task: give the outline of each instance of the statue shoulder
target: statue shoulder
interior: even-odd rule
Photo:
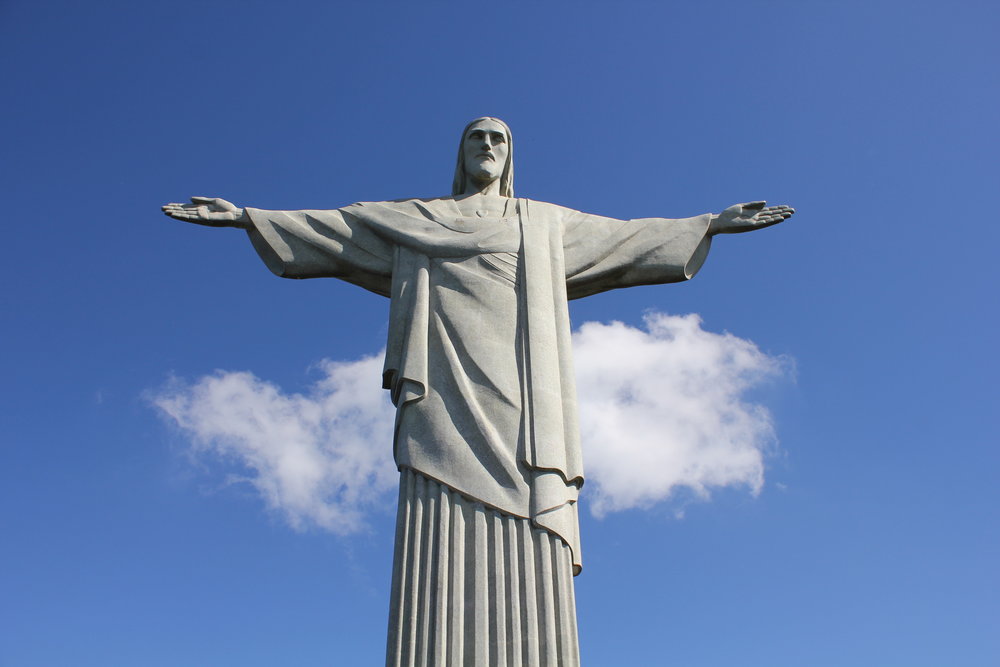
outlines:
[[[527,203],[528,207],[531,212],[532,217],[539,216],[550,218],[563,218],[580,212],[554,203],[540,201],[529,199],[524,199]]]
[[[446,218],[450,219],[460,215],[453,197],[438,197],[436,198],[412,198],[373,202],[359,202],[343,209],[344,212],[363,217],[378,216],[386,213],[399,214],[415,218],[439,221]]]
[[[404,198],[392,200],[378,201],[367,201],[357,202],[349,206],[354,207],[380,207],[387,208],[402,212],[413,212],[417,210],[445,208],[450,207],[454,205],[454,197],[431,197],[429,198]]]

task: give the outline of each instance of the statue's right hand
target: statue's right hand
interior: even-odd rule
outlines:
[[[187,222],[209,226],[220,227],[235,227],[246,228],[250,222],[243,209],[237,207],[230,202],[220,198],[200,197],[191,197],[191,204],[169,203],[161,207],[162,211],[170,217]]]

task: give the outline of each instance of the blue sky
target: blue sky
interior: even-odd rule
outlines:
[[[153,404],[157,396],[215,373],[247,371],[285,396],[314,392],[326,359],[353,363],[385,344],[387,302],[348,284],[278,280],[265,269],[240,231],[197,228],[165,219],[157,207],[195,194],[263,208],[332,208],[355,201],[447,194],[462,124],[485,113],[506,119],[515,134],[516,194],[617,218],[688,216],[759,198],[794,205],[798,215],[776,229],[718,239],[703,271],[691,283],[611,292],[573,303],[573,323],[618,321],[639,330],[647,313],[700,314],[704,331],[751,341],[785,370],[744,390],[739,400],[768,409],[777,442],[763,443],[764,481],[757,494],[740,482],[712,487],[707,502],[683,487],[658,502],[597,517],[582,511],[586,568],[577,585],[582,655],[587,665],[779,666],[996,665],[1000,660],[998,581],[997,272],[995,268],[1000,10],[988,3],[514,3],[499,10],[467,4],[311,3],[12,3],[0,5],[4,201],[7,212],[0,434],[0,665],[368,665],[383,660],[394,498],[375,494],[357,531],[339,535],[307,521],[298,529],[252,485],[231,478],[249,474],[240,454],[202,446]]]

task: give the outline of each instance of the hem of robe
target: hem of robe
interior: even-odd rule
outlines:
[[[531,520],[496,510],[404,466],[401,471],[387,646],[387,666],[420,664],[450,667],[470,665],[515,666],[579,666],[579,655],[571,551],[565,540],[544,529],[535,527]]]
[[[538,470],[531,472],[534,482],[530,485],[529,512],[519,512],[501,504],[481,498],[476,494],[424,470],[418,466],[405,464],[397,466],[400,472],[408,471],[442,487],[472,503],[476,503],[490,510],[516,519],[529,521],[533,527],[548,532],[561,541],[569,548],[573,576],[578,576],[582,571],[582,563],[577,506],[578,488],[575,484],[564,481],[562,474],[557,471]]]

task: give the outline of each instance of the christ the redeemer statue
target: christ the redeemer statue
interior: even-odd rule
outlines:
[[[685,281],[700,270],[715,234],[750,231],[779,223],[794,214],[792,208],[755,202],[692,218],[616,220],[513,196],[513,141],[508,125],[493,117],[472,120],[462,133],[451,197],[354,204],[337,210],[270,211],[238,207],[222,199],[194,197],[191,204],[167,204],[162,210],[173,218],[202,225],[245,228],[260,257],[275,274],[288,278],[336,277],[391,299],[383,383],[396,407],[394,457],[401,473],[386,665],[579,665],[573,578],[582,569],[576,498],[583,481],[567,301],[622,287]]]

